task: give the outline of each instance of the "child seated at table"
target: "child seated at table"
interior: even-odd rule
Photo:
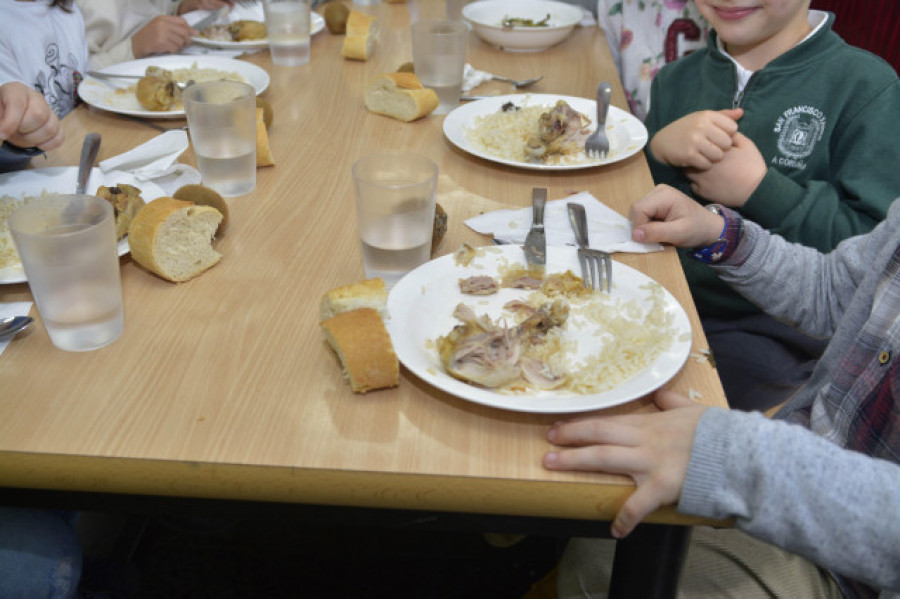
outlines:
[[[869,233],[846,240],[828,255],[787,241],[720,205],[721,215],[714,214],[669,186],[660,186],[632,207],[635,241],[670,243],[688,249],[697,257],[712,256],[711,266],[721,278],[769,313],[816,336],[831,339],[809,382],[771,420],[762,415],[705,406],[671,391],[657,390],[654,399],[661,412],[589,418],[553,425],[547,437],[556,447],[543,458],[547,469],[624,474],[634,480],[638,489],[625,501],[611,526],[613,538],[625,537],[651,511],[676,501],[680,513],[715,519],[734,519],[735,528],[694,527],[678,597],[713,597],[725,590],[733,597],[829,598],[891,596],[900,590],[900,501],[900,412],[897,401],[898,344],[900,340],[900,197],[893,202],[886,220]],[[597,596],[608,582],[614,540],[573,538],[562,561],[558,578],[560,599]]]
[[[871,230],[883,217],[900,188],[900,171],[896,164],[896,141],[900,136],[900,81],[891,66],[874,55],[847,45],[831,30],[833,15],[809,9],[809,0],[762,1],[747,7],[696,0],[696,6],[711,25],[707,46],[663,67],[652,83],[651,106],[646,123],[651,138],[646,153],[655,182],[670,184],[695,198],[727,205],[789,240],[827,251],[845,238]],[[783,401],[806,380],[824,346],[820,341],[801,335],[772,318],[728,288],[707,265],[690,259],[681,251],[682,263],[731,407],[763,410]]]
[[[88,67],[88,54],[84,31],[84,24],[81,13],[71,0],[0,0],[0,56],[0,84],[17,80],[39,91],[60,119],[74,108],[77,102],[77,87]]]
[[[171,0],[75,0],[83,13],[92,69],[101,69],[106,66],[158,54],[176,53],[192,43],[191,38],[196,32],[180,15],[196,10],[215,10],[225,6],[234,6],[230,0],[182,0],[178,2]]]

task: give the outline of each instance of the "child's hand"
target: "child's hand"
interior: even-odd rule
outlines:
[[[156,54],[168,54],[177,52],[191,43],[191,39],[194,29],[181,17],[169,15],[158,15],[132,35],[132,50],[135,58],[141,58]]]
[[[631,218],[633,226],[632,237],[635,241],[667,243],[681,247],[701,247],[713,243],[719,238],[724,226],[724,218],[707,210],[695,201],[672,187],[659,184],[654,190],[633,204],[631,210]]]
[[[733,137],[738,129],[737,121],[743,114],[742,108],[717,111],[705,110],[689,114],[671,123],[659,131],[650,142],[650,149],[656,159],[676,167],[683,167],[704,170],[710,168],[712,164],[722,159],[725,153],[733,145]]]
[[[733,136],[734,143],[721,160],[705,170],[688,169],[686,174],[691,183],[693,192],[698,196],[708,200],[732,207],[740,207],[744,205],[763,179],[767,171],[765,160],[754,143],[740,132]]]
[[[21,148],[37,147],[44,150],[55,149],[63,143],[65,136],[56,115],[40,93],[19,82],[9,82],[0,86],[0,142],[7,140],[12,144]]]
[[[562,448],[546,453],[542,464],[548,469],[611,473],[627,475],[635,481],[637,489],[624,503],[612,525],[612,535],[616,538],[625,537],[648,514],[663,505],[678,502],[690,460],[694,435],[701,416],[707,408],[673,392],[661,390],[654,395],[655,404],[663,411],[656,413],[642,413],[619,416],[598,417],[555,424],[548,432],[548,441]]]

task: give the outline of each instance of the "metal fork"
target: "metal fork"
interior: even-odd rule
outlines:
[[[597,123],[595,131],[585,140],[585,151],[588,157],[594,159],[605,159],[609,150],[609,141],[606,134],[605,127],[608,110],[610,102],[611,90],[611,85],[607,82],[601,82],[598,87],[596,104],[597,108]]]
[[[605,281],[606,292],[611,293],[612,275],[612,261],[609,253],[589,248],[588,233],[585,210],[581,204],[570,202],[567,204],[569,220],[575,234],[579,247],[577,253],[583,276],[585,287],[594,290],[603,290]]]

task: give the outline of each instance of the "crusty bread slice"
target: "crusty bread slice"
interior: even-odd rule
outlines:
[[[379,32],[376,18],[357,11],[351,10],[347,18],[345,38],[342,47],[342,56],[346,58],[365,61],[373,54],[377,46]]]
[[[399,382],[399,362],[391,342],[389,334],[381,318],[376,311],[370,308],[361,308],[337,314],[321,323],[326,339],[339,357],[352,389],[356,393],[365,393],[372,390],[397,386]]]
[[[268,140],[267,127],[264,121],[264,109],[261,107],[256,107],[256,167],[273,166],[275,162],[270,149]]]
[[[213,207],[196,205],[192,202],[166,197],[161,197],[145,205],[132,222],[129,230],[128,239],[131,253],[134,260],[147,269],[170,281],[179,282],[189,280],[216,264],[222,256],[210,244],[223,215]]]
[[[374,309],[382,316],[386,316],[387,291],[384,281],[380,278],[374,278],[334,288],[325,293],[320,302],[320,322],[338,314],[364,307]]]
[[[364,104],[369,111],[407,122],[415,120],[430,114],[438,105],[438,98],[434,90],[424,87],[415,74],[406,72],[396,72],[377,76],[368,86],[364,93]]]

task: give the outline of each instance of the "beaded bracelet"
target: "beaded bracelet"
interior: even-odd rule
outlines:
[[[736,247],[739,240],[742,228],[742,223],[741,219],[730,218],[729,214],[720,205],[714,204],[706,205],[707,209],[716,214],[723,217],[724,221],[724,225],[721,233],[718,239],[713,243],[704,247],[695,249],[692,255],[693,258],[705,264],[713,264],[718,262],[731,255]]]

